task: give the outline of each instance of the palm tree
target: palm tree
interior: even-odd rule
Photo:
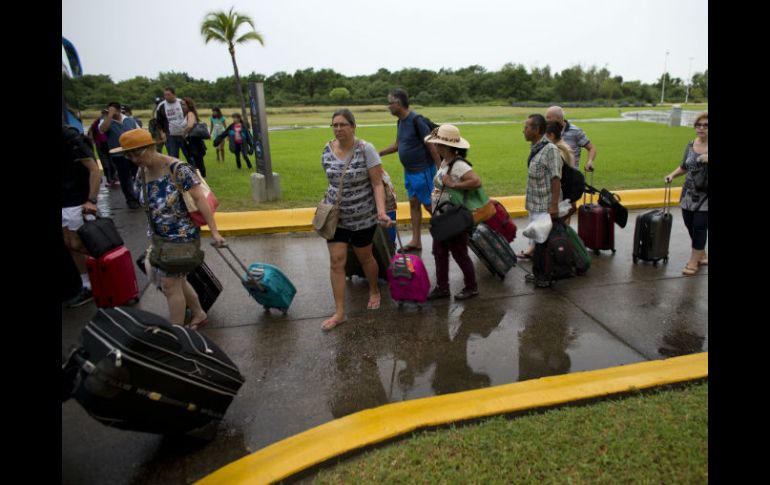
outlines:
[[[255,40],[264,46],[264,38],[255,30],[254,21],[248,16],[233,12],[233,6],[228,12],[217,11],[207,14],[201,26],[201,34],[204,38],[206,44],[213,39],[227,45],[232,59],[238,96],[240,101],[243,120],[248,126],[245,107],[245,103],[238,68],[235,57],[235,44],[240,44],[248,41]],[[237,30],[244,24],[251,26],[251,30],[236,38]]]

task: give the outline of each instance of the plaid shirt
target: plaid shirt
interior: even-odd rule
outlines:
[[[560,153],[557,147],[552,143],[548,142],[547,138],[543,137],[539,143],[546,143],[544,147],[534,157],[529,165],[525,207],[529,213],[538,212],[547,212],[551,203],[551,181],[553,177],[561,178],[562,163]],[[536,143],[533,148],[537,146]]]
[[[581,148],[587,146],[590,142],[583,130],[575,125],[568,122],[566,124],[566,128],[562,134],[562,140],[573,150],[575,161],[575,168],[579,168],[581,152]]]

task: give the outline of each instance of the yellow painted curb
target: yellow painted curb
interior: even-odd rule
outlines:
[[[227,465],[197,482],[198,485],[272,483],[347,452],[380,442],[422,428],[482,417],[546,407],[636,390],[700,379],[708,377],[708,352],[592,371],[580,372],[481,389],[395,403],[366,410],[326,423],[271,445]]]
[[[292,209],[241,212],[217,212],[215,216],[219,232],[224,235],[241,235],[271,233],[311,231],[315,208],[298,208]],[[664,203],[664,189],[637,189],[614,192],[621,198],[621,203],[629,209],[634,209],[652,207],[661,207]],[[528,216],[525,207],[525,195],[493,197],[502,203],[512,217],[519,217]],[[411,222],[409,202],[400,202],[397,208],[397,223],[407,223]],[[673,204],[677,204],[681,193],[681,187],[672,188],[671,200]],[[431,216],[423,208],[423,220],[427,221]],[[204,226],[203,230],[204,234],[209,234],[208,226]],[[598,200],[594,196],[594,203]],[[578,205],[582,205],[582,199]]]

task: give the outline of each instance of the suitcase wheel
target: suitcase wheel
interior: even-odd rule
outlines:
[[[633,263],[635,264],[637,263],[639,258],[637,256],[633,256]]]
[[[612,253],[615,254],[616,253],[616,249],[612,249]]]
[[[668,258],[669,260],[668,256],[667,256],[663,258],[664,263],[668,264],[666,263],[668,263]]]
[[[270,307],[268,306],[264,306],[264,311],[265,313],[269,313],[270,311]]]
[[[653,260],[653,266],[656,267],[657,267],[658,263],[658,260]]]
[[[283,309],[282,312],[283,315],[286,316],[288,311],[288,307],[287,309]]]
[[[593,251],[595,255],[600,255],[600,250],[596,249],[593,250]]]

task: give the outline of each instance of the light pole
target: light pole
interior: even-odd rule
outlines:
[[[660,103],[663,104],[664,103],[665,83],[666,78],[667,60],[670,51],[666,51],[666,54],[664,62],[664,68],[662,80],[662,90],[661,99]]]
[[[688,77],[687,82],[686,93],[685,104],[687,104],[689,95],[689,89],[691,82],[691,68],[693,57],[689,57]]]

